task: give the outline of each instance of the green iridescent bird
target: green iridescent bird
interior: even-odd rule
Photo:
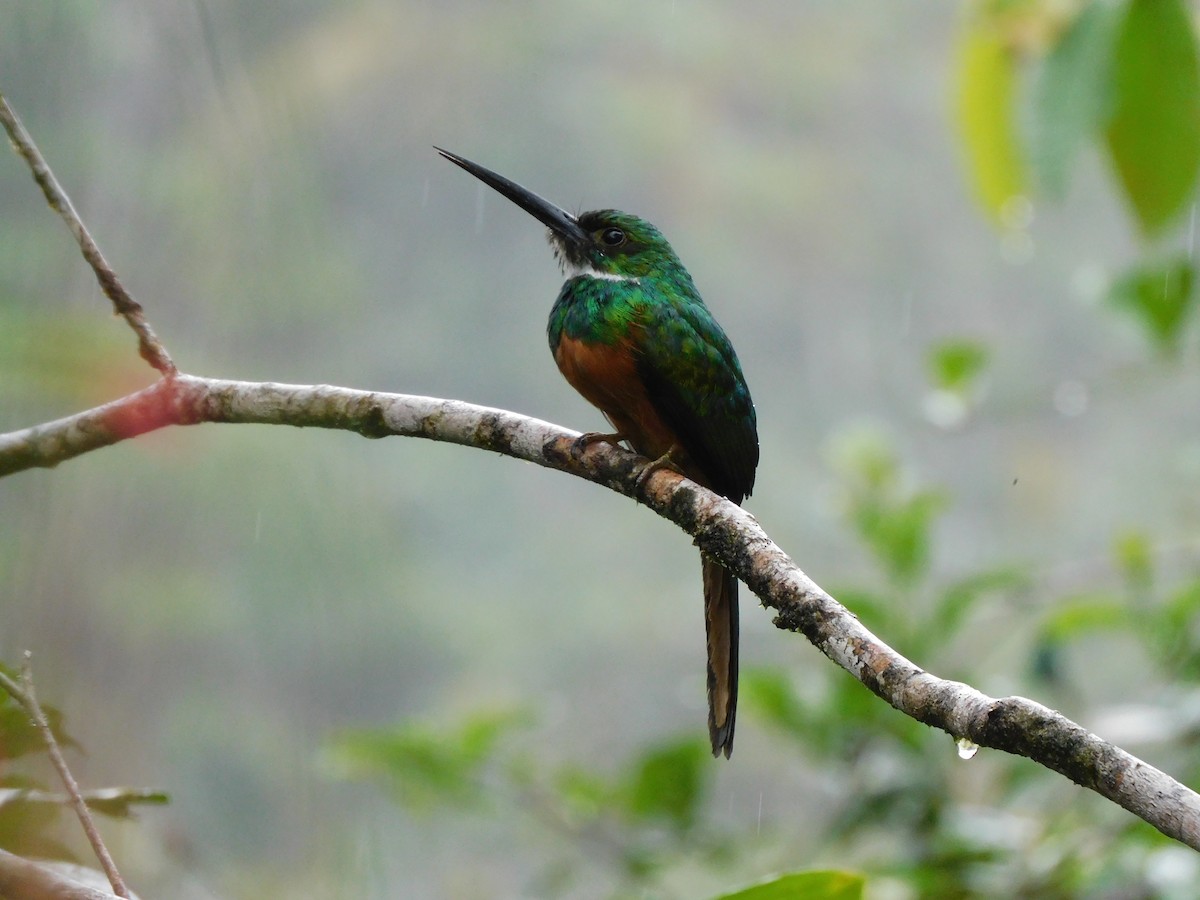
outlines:
[[[549,316],[549,345],[560,371],[574,388],[608,418],[616,434],[586,434],[580,442],[625,440],[637,453],[666,465],[739,504],[752,492],[759,455],[755,409],[737,357],[725,333],[704,304],[690,276],[661,232],[646,220],[616,210],[600,210],[573,215],[506,178],[438,147],[439,153],[506,197],[545,224],[566,280]],[[709,731],[714,756],[731,754],[737,702],[738,614],[735,577],[713,560],[702,555],[708,658]]]

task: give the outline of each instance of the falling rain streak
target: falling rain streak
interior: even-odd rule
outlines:
[[[477,234],[482,233],[484,224],[485,194],[485,188],[481,185],[477,191],[476,215],[475,224],[475,231]]]

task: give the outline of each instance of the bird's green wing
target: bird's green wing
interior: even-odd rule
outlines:
[[[759,454],[755,409],[737,357],[725,333],[703,304],[691,300],[665,301],[646,304],[641,311],[642,334],[638,344],[638,373],[657,412],[680,439],[684,449],[704,473],[711,488],[738,503],[752,491]]]

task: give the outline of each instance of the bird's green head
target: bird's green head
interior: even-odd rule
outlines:
[[[659,276],[678,277],[686,273],[668,242],[654,225],[633,215],[614,210],[598,210],[574,215],[510,180],[472,162],[442,149],[435,148],[444,157],[473,175],[521,207],[548,227],[550,242],[567,278],[583,275],[617,280],[636,279]]]
[[[550,240],[566,276],[589,274],[597,277],[624,278],[641,278],[670,273],[680,265],[670,245],[654,225],[636,216],[614,210],[598,210],[580,214],[575,220],[583,234],[559,232],[550,227]]]

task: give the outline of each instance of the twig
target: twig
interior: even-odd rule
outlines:
[[[37,700],[31,671],[30,656],[27,650],[25,662],[21,670],[21,682],[20,687],[4,673],[0,671],[0,684],[22,707],[30,717],[46,745],[47,753],[63,784],[72,806],[95,853],[116,895],[123,898],[129,898],[128,890],[96,826],[81,791],[64,758],[44,713]]]
[[[51,207],[63,218],[79,246],[83,256],[91,266],[103,291],[110,299],[117,313],[122,316],[137,335],[140,355],[154,368],[167,377],[175,376],[177,368],[163,345],[146,320],[142,306],[130,296],[106,260],[33,140],[1,92],[0,94],[0,119],[16,151],[26,162]]]
[[[766,606],[778,611],[776,627],[803,633],[818,649],[897,710],[953,736],[1031,759],[1112,800],[1171,837],[1200,851],[1200,796],[1178,781],[1040,704],[1020,697],[992,698],[967,685],[938,678],[920,668],[878,639],[850,612],[816,584],[766,535],[753,516],[738,506],[672,472],[659,470],[638,489],[644,459],[608,445],[595,444],[580,456],[571,452],[578,433],[518,414],[450,400],[360,391],[345,388],[238,382],[181,375],[104,406],[27,430],[0,436],[0,474],[49,465],[157,428],[205,422],[272,424],[339,429],[377,438],[393,435],[420,437],[493,451],[581,477],[643,502],[693,536],[698,545],[740,577]]]

